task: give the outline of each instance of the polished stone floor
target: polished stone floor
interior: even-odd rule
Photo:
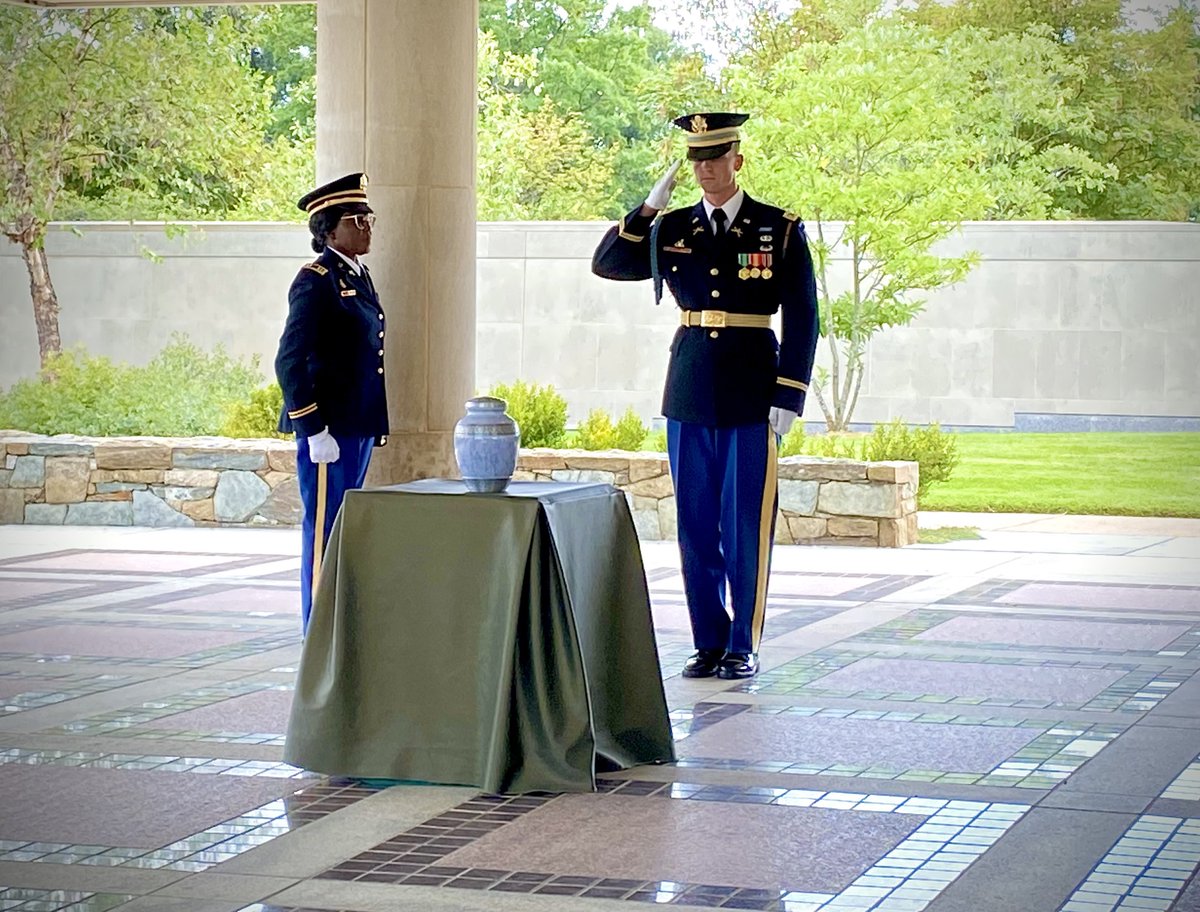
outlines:
[[[642,904],[783,912],[1086,912],[1200,909],[1200,522],[1075,518],[925,517],[923,523],[981,524],[984,539],[891,550],[789,547],[776,549],[760,675],[751,681],[683,680],[677,670],[691,647],[675,546],[647,543],[643,550],[679,762],[607,775],[596,794],[496,796],[464,788],[366,783],[316,776],[280,762],[298,655],[297,535],[294,531],[0,527],[0,910],[188,912],[628,911]]]

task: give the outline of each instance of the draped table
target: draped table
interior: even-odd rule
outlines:
[[[596,772],[675,759],[639,545],[624,493],[607,484],[515,482],[502,494],[469,494],[462,482],[432,479],[400,485],[348,491],[328,541],[300,664],[284,754],[290,764],[331,775],[473,785],[491,793],[594,790]]]

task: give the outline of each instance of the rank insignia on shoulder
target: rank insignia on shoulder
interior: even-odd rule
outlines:
[[[319,263],[313,262],[304,264],[303,268],[310,270],[320,275],[325,275],[328,273],[328,269]]]
[[[795,221],[799,219],[799,216],[796,212],[787,211],[783,213],[783,218],[788,221]]]

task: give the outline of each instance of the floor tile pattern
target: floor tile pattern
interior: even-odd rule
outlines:
[[[563,872],[525,871],[454,863],[476,843],[485,840],[556,800],[554,796],[480,796],[351,858],[319,875],[325,879],[418,885],[490,891],[603,898],[687,906],[748,909],[777,912],[923,908],[1029,809],[1023,805],[833,792],[608,780],[601,783],[604,794],[649,799],[739,803],[919,817],[906,836],[842,889],[828,893],[783,886],[773,889],[664,880],[654,881]],[[589,796],[564,796],[564,800],[587,800]]]
[[[84,572],[101,575],[109,574],[191,576],[201,576],[212,572],[247,568],[276,561],[275,557],[156,551],[134,551],[75,549],[0,560],[0,568],[19,570],[25,573],[38,572],[56,573],[71,572]]]
[[[130,769],[290,779],[317,778],[314,774],[285,763],[261,760],[185,757],[175,756],[74,751],[37,750],[10,748],[0,750],[0,764],[43,765],[100,769]]]
[[[0,611],[7,611],[104,593],[119,591],[136,585],[129,582],[70,580],[27,579],[5,572],[0,572]]]
[[[171,593],[139,596],[135,593],[130,593],[133,597],[115,604],[110,604],[84,609],[87,613],[96,612],[123,614],[186,614],[191,617],[207,615],[224,616],[241,614],[250,617],[280,617],[294,622],[300,601],[298,589],[292,586],[246,585],[244,580],[235,584],[222,583],[194,586]]]
[[[1124,912],[1169,912],[1200,864],[1200,818],[1180,818],[1143,815],[1135,821],[1061,908],[1061,912],[1097,912],[1102,909]]]
[[[1014,617],[997,614],[964,613],[927,609],[915,611],[850,639],[847,643],[904,643],[919,645],[935,642],[945,646],[986,648],[1003,651],[1104,654],[1133,657],[1200,658],[1200,624],[1128,619],[1104,620],[1063,619],[1059,617]]]
[[[0,886],[0,910],[7,912],[108,912],[133,898],[129,895],[59,890],[52,891],[13,887]]]
[[[996,878],[1034,890],[1005,912],[1200,911],[1200,757],[1183,692],[1195,695],[1200,654],[1200,576],[1177,558],[1200,554],[1200,538],[1174,538],[1157,574],[1144,538],[1130,537],[1103,552],[1105,582],[1086,578],[1092,538],[1076,553],[1062,534],[1043,553],[1038,535],[897,551],[824,548],[776,549],[762,652],[770,669],[751,682],[681,681],[678,670],[693,650],[676,551],[662,544],[644,546],[659,654],[680,757],[677,763],[604,780],[599,795],[492,796],[386,782],[333,780],[281,762],[298,644],[296,534],[277,530],[158,530],[148,551],[142,530],[11,530],[0,525],[0,836],[1,912],[115,912],[131,896],[139,909],[155,909],[150,868],[185,876],[198,906],[256,912],[348,912],[417,907],[418,887],[437,889],[440,906],[578,911],[609,902],[784,912],[911,912],[995,896]],[[1050,793],[1082,772],[1119,786],[1126,778],[1160,797],[1152,816],[1056,809],[1080,804]],[[1067,835],[1061,847],[1038,837],[1040,823],[1059,814],[1107,824],[1122,837],[1099,841],[1074,874],[1056,865],[1055,853],[1089,843],[1085,834]],[[236,870],[291,878],[297,862],[324,874],[307,899],[277,900],[277,879],[231,901],[230,886],[253,890],[257,878],[226,877],[223,862],[237,858]],[[1178,763],[1132,769],[1119,741],[1147,718]],[[329,829],[355,835],[339,846],[313,831],[278,845],[295,828],[329,816]],[[1017,866],[973,863],[1000,841]],[[806,627],[828,644],[777,665],[807,647]],[[729,821],[745,839],[730,852]],[[1026,579],[998,576],[1017,565]]]
[[[786,694],[816,699],[834,697],[910,702],[1129,712],[1149,711],[1193,672],[1164,670],[1157,666],[1117,662],[1040,660],[1007,655],[986,656],[936,652],[876,653],[829,649],[819,650],[761,674],[734,688],[745,693]],[[901,690],[899,686],[922,680],[932,682],[928,689]],[[851,670],[844,678],[838,673]]]
[[[203,638],[195,625],[163,627],[147,632],[144,627],[129,627],[127,633],[118,630],[116,625],[100,622],[74,623],[68,625],[45,624],[20,632],[0,633],[0,662],[29,661],[50,663],[61,662],[112,665],[149,666],[159,668],[195,668],[241,658],[298,643],[300,638],[298,632],[289,631],[237,630],[228,625],[208,627],[208,639],[225,642],[192,652],[187,651],[197,638]],[[102,644],[88,644],[93,636],[101,639],[103,645],[112,644],[113,654],[85,652],[65,653],[54,650],[68,638],[85,650]],[[124,634],[126,641],[121,643],[118,634]]]
[[[1200,757],[1197,757],[1164,791],[1160,797],[1164,798],[1194,801],[1200,801]]]
[[[283,745],[286,718],[279,724],[272,724],[273,731],[265,732],[237,730],[238,715],[229,705],[239,698],[262,694],[281,693],[291,694],[291,686],[263,680],[240,680],[198,689],[158,700],[145,702],[135,708],[120,710],[74,721],[61,726],[59,730],[80,734],[105,734],[113,737],[277,745]],[[219,719],[212,713],[199,718],[190,713],[211,708],[218,713],[227,709],[227,723],[232,730],[215,730]],[[204,721],[209,723],[202,728],[179,727],[177,721],[162,727],[154,727],[153,722],[164,722],[189,713],[181,720],[190,723]],[[253,721],[258,721],[271,714],[259,712],[250,714]]]
[[[33,674],[15,671],[0,672],[0,714],[15,713],[35,709],[118,687],[135,680],[130,676],[63,672],[46,669]]]
[[[727,769],[768,772],[1048,789],[1062,782],[1126,729],[1115,724],[1082,725],[1075,723],[891,711],[826,709],[798,706],[752,706],[728,703],[700,703],[691,709],[672,711],[671,717],[681,759],[675,764],[682,768]],[[736,716],[752,717],[813,718],[865,723],[856,740],[847,732],[848,739],[880,754],[869,766],[847,762],[805,762],[778,757],[706,756],[690,747],[687,739]],[[981,771],[929,768],[902,768],[893,761],[903,742],[912,743],[955,728],[962,729],[967,743],[984,739],[989,732],[1015,732],[1019,746],[1006,752],[1004,758]],[[817,733],[801,730],[792,738],[794,751],[810,749],[828,756],[831,748],[827,739],[811,748],[807,746]],[[882,723],[905,727],[893,741],[882,744],[871,723]],[[744,752],[748,739],[728,732],[722,740],[722,744]]]
[[[1193,610],[1200,606],[1200,587],[1180,585],[1093,582],[1077,583],[1064,583],[1029,580],[989,580],[942,599],[941,603],[976,605],[1030,605],[1065,608],[1106,608],[1121,609],[1138,614],[1146,610]]]
[[[334,780],[309,786],[284,798],[274,800],[218,824],[156,849],[133,847],[0,840],[0,862],[26,862],[162,869],[193,872],[202,871],[242,854],[315,820],[322,818],[373,794],[375,790],[355,783]]]

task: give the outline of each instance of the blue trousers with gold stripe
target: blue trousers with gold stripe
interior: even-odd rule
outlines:
[[[338,461],[317,465],[310,460],[306,436],[298,436],[297,469],[298,481],[303,507],[301,571],[302,628],[306,632],[311,611],[312,597],[317,584],[324,547],[346,491],[362,487],[375,441],[373,437],[336,437],[340,452]]]
[[[757,652],[764,623],[769,569],[777,503],[777,436],[767,423],[730,427],[715,427],[671,420],[667,424],[668,455],[676,494],[678,538],[695,648],[745,653]],[[732,601],[732,618],[726,608],[726,585]]]

